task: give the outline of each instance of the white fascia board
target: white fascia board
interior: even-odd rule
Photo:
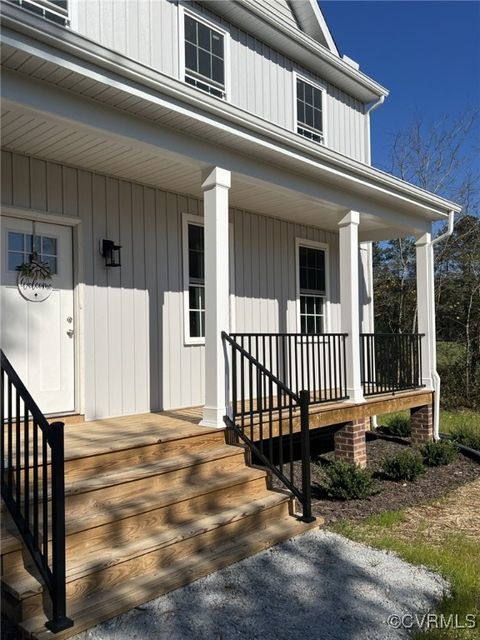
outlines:
[[[333,37],[326,21],[324,17],[323,13],[320,8],[317,0],[308,0],[308,5],[311,9],[318,23],[327,43],[329,48],[334,54],[339,55],[339,52]],[[291,4],[294,6],[294,3]]]
[[[281,162],[281,155],[298,162],[297,169],[306,164],[330,175],[359,185],[368,190],[372,190],[389,198],[397,198],[425,211],[433,220],[446,218],[450,209],[457,212],[462,209],[455,204],[394,177],[325,147],[317,145],[293,133],[272,124],[243,110],[200,92],[175,79],[155,71],[62,28],[62,36],[69,34],[59,44],[66,54],[60,57],[58,50],[45,43],[46,32],[40,32],[40,42],[25,35],[3,28],[2,41],[20,50],[86,76],[108,86],[112,86],[143,99],[231,134],[233,139],[237,137],[268,149],[272,154],[272,161]],[[69,39],[76,40],[68,47]],[[56,35],[48,39],[53,43]],[[27,27],[22,23],[22,32]]]

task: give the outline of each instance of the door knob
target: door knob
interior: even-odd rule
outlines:
[[[68,329],[70,330],[66,330],[68,331],[66,332],[69,337],[73,337],[74,333],[74,330],[72,329]]]

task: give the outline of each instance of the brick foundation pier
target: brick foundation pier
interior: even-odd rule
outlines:
[[[433,408],[431,404],[413,408],[410,410],[411,418],[411,437],[413,445],[421,445],[433,440]]]
[[[363,468],[366,466],[366,440],[365,433],[368,426],[369,428],[369,418],[361,418],[346,423],[336,432],[334,437],[335,459],[351,463],[354,463]]]

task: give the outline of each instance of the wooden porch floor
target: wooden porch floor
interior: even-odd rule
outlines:
[[[219,432],[215,429],[208,428],[198,425],[202,418],[202,406],[181,409],[140,414],[67,424],[65,428],[65,456],[67,460],[88,455],[93,455],[97,452],[106,452],[164,443],[182,438],[187,442],[189,437]],[[312,405],[310,411],[310,428],[314,429],[342,423],[359,418],[399,411],[431,403],[433,393],[422,389],[381,395],[367,398],[364,403],[358,404],[343,402],[336,402]],[[299,411],[295,411],[293,427],[294,431],[300,431]],[[278,424],[279,412],[273,412],[272,421]],[[254,415],[253,424],[258,425],[258,416]]]
[[[65,432],[65,459],[72,459],[97,452],[114,451],[164,443],[181,438],[187,438],[218,431],[216,429],[206,428],[198,425],[202,418],[202,406],[182,409],[131,415],[83,422],[70,422],[66,419]]]

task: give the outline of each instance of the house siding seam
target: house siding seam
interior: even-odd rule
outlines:
[[[83,330],[84,336],[84,408],[87,419],[201,405],[204,397],[204,346],[184,344],[183,320],[182,213],[203,216],[203,202],[195,198],[4,150],[2,154],[2,204],[36,211],[81,218],[80,232],[83,246],[84,278]],[[233,246],[230,253],[234,262],[235,301],[233,329],[239,332],[297,331],[296,276],[296,237],[328,244],[330,257],[330,325],[332,332],[339,329],[338,234],[240,209],[230,209],[230,221],[233,225]],[[122,268],[106,270],[98,249],[101,238],[113,239],[122,245]]]
[[[366,137],[368,116],[362,103],[247,33],[198,4],[193,6],[196,11],[229,31],[230,35],[231,95],[230,100],[232,104],[290,131],[295,130],[294,115],[294,72],[299,73],[326,87],[327,98],[325,108],[327,146],[361,162],[368,162],[368,153]],[[86,0],[78,1],[78,23],[75,28],[80,34],[172,77],[179,78],[180,70],[178,8],[176,3],[165,0]],[[158,24],[162,30],[162,38],[154,37]]]

